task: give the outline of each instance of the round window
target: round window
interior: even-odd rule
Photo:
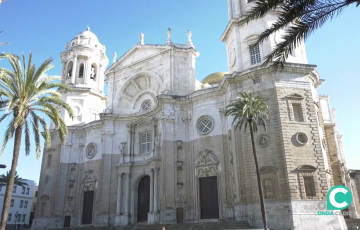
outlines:
[[[86,153],[86,157],[89,159],[93,158],[95,156],[97,152],[97,148],[96,144],[92,143],[91,143],[87,146]]]
[[[207,134],[211,132],[214,126],[214,121],[211,117],[207,116],[203,116],[198,120],[197,125],[198,132],[201,134]]]
[[[300,133],[297,133],[296,138],[297,142],[302,145],[304,145],[308,142],[308,138],[306,134],[302,132],[298,132]]]
[[[142,103],[141,107],[143,111],[146,111],[150,109],[151,107],[151,101],[150,100],[146,100]]]
[[[268,146],[269,142],[268,138],[267,137],[263,135],[264,136],[260,136],[258,140],[258,144],[262,147],[264,147]]]

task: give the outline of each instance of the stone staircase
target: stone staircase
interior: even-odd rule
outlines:
[[[360,219],[349,219],[345,218],[345,221],[349,230],[358,229],[360,230]],[[356,228],[357,227],[359,228]]]
[[[170,225],[166,225],[166,230],[232,230],[243,230],[247,229],[250,230],[257,229],[252,227],[246,222],[209,222],[205,223],[187,223]],[[125,226],[113,227],[115,226],[107,227],[94,227],[64,228],[62,229],[73,230],[162,230],[162,225],[158,224],[154,225],[140,224]]]

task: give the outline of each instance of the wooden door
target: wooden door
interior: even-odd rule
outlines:
[[[70,227],[70,224],[71,216],[65,216],[64,221],[64,227]]]
[[[94,191],[87,191],[89,192],[84,192],[83,207],[83,213],[82,220],[82,224],[92,224],[93,208]]]
[[[183,223],[183,208],[177,208],[176,211],[177,223]]]
[[[201,178],[199,179],[200,189],[200,205],[201,219],[212,219],[219,218],[219,212],[218,197],[217,180],[217,176],[213,176],[211,177],[207,177]]]
[[[138,196],[137,215],[137,222],[146,222],[148,218],[147,219],[150,208],[150,177],[148,176],[146,176],[141,179],[141,180],[138,187]]]

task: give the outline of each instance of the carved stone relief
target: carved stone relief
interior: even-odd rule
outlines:
[[[207,149],[203,149],[200,153],[195,163],[196,169],[196,177],[198,178],[203,177],[216,176],[220,174],[218,167],[219,162],[215,155],[213,154],[211,150]]]
[[[93,191],[96,190],[96,180],[97,182],[95,175],[93,174],[93,170],[89,170],[84,172],[84,177],[82,183],[82,188],[83,192],[89,191]]]

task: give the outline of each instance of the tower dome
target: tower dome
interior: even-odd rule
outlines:
[[[81,39],[88,39],[90,38],[95,41],[99,41],[96,35],[92,32],[91,33],[89,26],[88,29],[79,33],[76,37],[80,36]]]
[[[202,84],[206,84],[207,83],[211,85],[215,84],[219,84],[223,78],[226,73],[227,75],[227,72],[217,72],[213,73],[204,78],[201,82]]]

